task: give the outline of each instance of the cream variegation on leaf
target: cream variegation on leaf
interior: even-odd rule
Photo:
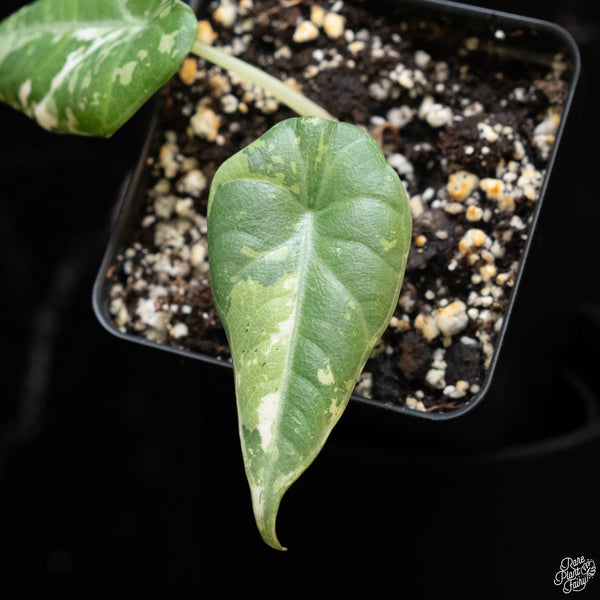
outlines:
[[[276,516],[283,494],[316,457],[345,408],[362,369],[372,349],[389,322],[398,299],[411,238],[411,219],[407,199],[399,178],[387,162],[376,142],[357,126],[307,116],[282,122],[224,163],[215,176],[210,195],[208,224],[210,273],[214,298],[226,330],[233,358],[241,443],[258,528],[267,543],[281,550],[275,529]]]

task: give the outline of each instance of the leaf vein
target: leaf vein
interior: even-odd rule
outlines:
[[[404,212],[398,208],[379,198],[375,197],[367,197],[363,196],[351,197],[338,197],[335,200],[319,210],[320,213],[327,211],[334,207],[337,208],[341,204],[345,204],[353,202],[361,202],[376,203],[380,206],[383,206],[400,216],[404,216]]]
[[[338,237],[333,238],[329,238],[332,240],[338,241],[343,243],[360,245],[365,248],[369,251],[375,256],[386,266],[392,271],[397,272],[398,269],[388,261],[380,254],[374,249],[365,242],[360,240],[354,240]]]
[[[370,338],[369,334],[370,330],[366,317],[361,307],[361,303],[354,294],[325,261],[321,256],[315,253],[319,266],[326,272],[330,279],[336,281],[338,285],[355,304],[356,306],[355,311],[358,315],[362,326],[366,333],[365,338]]]
[[[241,177],[239,178],[232,179],[220,185],[219,189],[238,182],[245,183],[264,183],[277,189],[293,200],[301,207],[303,212],[305,212],[307,208],[301,201],[289,188],[282,184],[262,177]]]

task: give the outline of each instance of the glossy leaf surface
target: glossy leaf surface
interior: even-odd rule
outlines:
[[[411,229],[410,212],[402,184],[372,137],[353,125],[311,117],[285,120],[224,163],[215,176],[209,202],[209,260],[214,298],[226,330],[232,352],[242,448],[258,528],[268,545],[281,549],[274,527],[282,495],[316,457],[343,411],[370,352],[388,324],[397,301],[409,248]]]
[[[197,29],[197,20],[191,9],[179,0],[39,0],[14,14],[0,24],[0,99],[34,119],[44,128],[55,132],[100,136],[110,136],[134,114],[152,94],[174,74],[195,40]]]

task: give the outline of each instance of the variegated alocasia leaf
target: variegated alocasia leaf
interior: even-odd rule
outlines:
[[[131,117],[157,89],[174,74],[196,38],[197,20],[191,9],[179,0],[37,0],[0,23],[0,99],[34,119],[44,128],[57,132],[108,137]]]
[[[412,219],[402,184],[371,136],[353,125],[312,117],[285,120],[224,163],[215,175],[209,202],[209,257],[213,295],[229,339],[233,360],[241,442],[258,527],[265,541],[274,548],[282,549],[274,530],[281,497],[318,454],[342,413],[371,350],[389,322],[398,298],[410,243]]]

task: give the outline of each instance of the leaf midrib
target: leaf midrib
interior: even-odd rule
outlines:
[[[314,215],[311,211],[307,211],[303,216],[301,220],[303,224],[300,228],[303,233],[300,243],[300,248],[298,258],[298,268],[297,293],[294,309],[294,322],[280,380],[284,385],[281,390],[281,397],[282,401],[279,404],[276,418],[273,426],[278,435],[273,436],[275,440],[280,434],[280,426],[284,410],[287,404],[284,400],[287,396],[290,378],[289,374],[296,371],[292,368],[294,361],[294,357],[301,321],[302,307],[304,303],[306,286],[305,281],[310,263],[310,257],[312,253],[314,228]],[[276,463],[276,460],[271,454],[269,460]]]

